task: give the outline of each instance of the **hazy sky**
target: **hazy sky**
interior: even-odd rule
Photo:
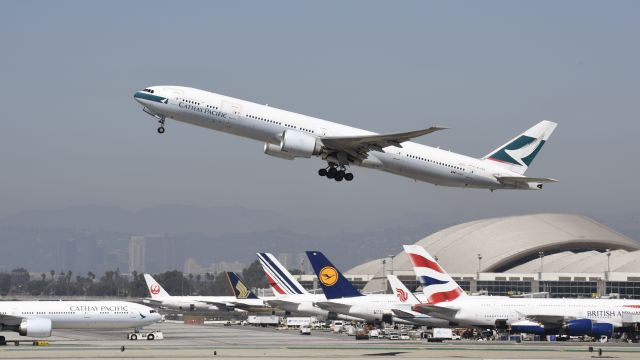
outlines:
[[[638,163],[640,72],[640,2],[628,1],[375,2],[371,1],[299,2],[77,1],[6,1],[0,13],[0,216],[22,210],[90,204],[112,205],[134,210],[158,204],[175,203],[208,206],[236,205],[260,209],[275,209],[284,214],[311,217],[337,227],[390,223],[405,216],[462,219],[534,212],[576,212],[615,217],[638,218],[640,167]],[[561,179],[540,192],[512,191],[496,192],[443,188],[357,167],[352,183],[338,183],[318,177],[319,159],[286,161],[263,155],[261,143],[170,121],[163,136],[156,134],[156,124],[131,97],[138,88],[166,84],[196,87],[379,132],[392,132],[419,129],[438,123],[451,129],[420,138],[418,142],[480,157],[542,119],[559,122],[559,127],[526,174]]]

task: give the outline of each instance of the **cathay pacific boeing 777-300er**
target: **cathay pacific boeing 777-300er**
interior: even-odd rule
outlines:
[[[384,171],[409,178],[443,186],[491,189],[541,189],[543,184],[557,180],[540,177],[525,177],[524,173],[558,124],[548,121],[542,121],[482,158],[474,158],[411,142],[409,140],[443,129],[435,126],[420,130],[387,134],[380,134],[328,121],[193,88],[176,86],[153,86],[137,92],[133,96],[143,107],[144,111],[159,120],[158,133],[165,133],[165,119],[171,119],[264,142],[264,152],[269,155],[284,159],[319,157],[327,162],[327,166],[319,169],[318,175],[339,181],[353,181],[353,174],[348,171],[350,164]]]

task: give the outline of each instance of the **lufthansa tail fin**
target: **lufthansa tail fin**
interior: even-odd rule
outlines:
[[[237,275],[236,273],[232,272],[226,272],[227,277],[230,285],[237,299],[256,299],[258,298],[244,283]]]
[[[165,290],[150,274],[144,274],[145,281],[149,292],[152,299],[165,298],[172,296],[167,292]]]
[[[363,296],[340,271],[319,251],[307,251],[306,253],[316,274],[321,285],[326,298],[329,300],[339,298],[345,298]]]
[[[447,302],[455,300],[466,295],[462,289],[439,265],[433,257],[422,247],[418,245],[403,245],[404,249],[413,265],[415,273],[423,288],[427,304],[437,304],[441,302]]]
[[[557,126],[554,122],[544,120],[524,132],[482,158],[484,161],[490,161],[518,174],[524,174],[534,159]]]
[[[265,273],[268,281],[272,289],[277,296],[280,295],[308,294],[307,290],[303,287],[277,259],[272,253],[256,253]]]

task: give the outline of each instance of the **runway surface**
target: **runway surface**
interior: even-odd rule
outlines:
[[[0,348],[0,359],[34,359],[38,358],[69,359],[86,358],[115,359],[137,358],[158,359],[166,358],[185,359],[237,358],[250,359],[285,358],[357,359],[368,358],[493,359],[585,359],[598,358],[597,349],[603,348],[603,358],[628,359],[640,359],[640,347],[636,344],[562,343],[531,343],[465,342],[429,343],[425,341],[371,340],[358,341],[346,335],[315,331],[311,336],[302,336],[292,330],[279,330],[237,326],[229,327],[218,325],[197,326],[171,323],[162,323],[150,328],[163,331],[165,339],[151,341],[145,340],[131,341],[126,339],[126,331],[85,331],[57,330],[49,340],[51,345],[39,347],[26,343],[19,346],[9,345]],[[5,333],[7,339],[28,339],[9,333]],[[595,351],[590,354],[588,346],[593,346]]]

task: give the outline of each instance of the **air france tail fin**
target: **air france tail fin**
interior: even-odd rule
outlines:
[[[490,153],[482,158],[483,160],[490,161],[518,174],[524,174],[545,143],[549,138],[557,125],[555,122],[544,120],[537,124]]]
[[[329,300],[339,298],[345,298],[361,296],[363,295],[353,286],[349,280],[345,278],[341,272],[319,251],[307,251],[306,253],[316,274],[321,285],[326,298]]]
[[[414,267],[414,271],[422,286],[426,299],[427,304],[437,304],[441,302],[447,302],[455,300],[466,295],[462,289],[438,264],[427,252],[424,248],[418,245],[403,245],[404,249]]]
[[[308,294],[307,290],[301,285],[277,259],[275,256],[270,253],[256,253],[265,273],[268,281],[272,289],[276,295]]]
[[[167,292],[165,290],[150,274],[144,274],[145,281],[149,292],[152,299],[165,298],[172,296]]]
[[[237,275],[236,273],[232,272],[226,272],[227,277],[229,281],[231,287],[237,299],[256,299],[258,298],[244,283]]]
[[[387,277],[390,284],[392,290],[400,302],[403,303],[413,305],[419,304],[420,302],[416,296],[399,280],[397,276],[388,274]]]

